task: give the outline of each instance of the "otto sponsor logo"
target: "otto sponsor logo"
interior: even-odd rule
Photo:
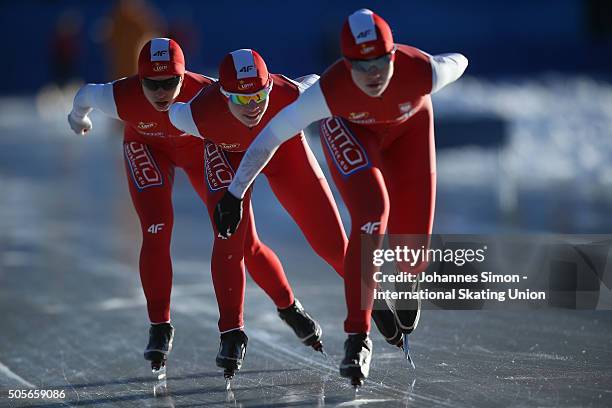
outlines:
[[[369,222],[361,226],[360,230],[365,233],[368,234],[374,234],[375,232],[380,230],[380,222]]]
[[[253,86],[255,85],[251,82],[239,81],[238,89],[243,90],[244,90],[255,87]]]
[[[369,116],[369,112],[351,112],[349,115],[349,120],[362,120],[368,117]]]
[[[164,71],[168,69],[168,65],[165,64],[155,63],[153,69],[156,72]]]
[[[364,55],[368,54],[369,53],[374,51],[376,47],[374,46],[369,46],[363,45],[360,51],[361,54]]]
[[[208,185],[211,191],[215,191],[229,186],[233,178],[234,172],[226,158],[221,147],[209,142],[205,146],[205,172]]]
[[[364,150],[353,136],[339,119],[335,118],[329,118],[321,123],[322,136],[337,167],[344,175],[348,175],[360,169],[368,166],[369,162],[366,154]]]
[[[142,189],[154,186],[158,186],[163,184],[162,176],[151,154],[146,146],[137,142],[129,142],[124,144],[125,156],[133,177],[133,180],[137,188]]]
[[[233,150],[237,149],[242,145],[239,143],[230,143],[232,144],[224,143],[218,143],[217,145],[220,147],[225,150]]]
[[[144,122],[139,122],[138,125],[138,129],[143,130],[147,130],[152,128],[156,126],[158,124],[154,122],[148,122],[150,123]]]
[[[245,73],[252,72],[250,71],[255,70],[255,66],[253,65],[247,65],[240,68],[239,72]]]
[[[168,51],[164,50],[158,50],[152,55],[155,57],[162,57],[168,54]]]

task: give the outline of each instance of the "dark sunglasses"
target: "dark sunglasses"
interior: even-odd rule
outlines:
[[[379,70],[383,70],[387,68],[388,65],[393,58],[395,52],[395,48],[392,51],[377,58],[367,60],[353,59],[347,59],[351,65],[352,68],[358,71],[363,72],[367,72],[373,67]]]
[[[151,91],[155,91],[160,88],[165,89],[163,90],[169,91],[175,89],[178,85],[180,81],[181,77],[180,76],[176,76],[165,80],[155,80],[146,78],[142,78],[142,83],[144,87]]]

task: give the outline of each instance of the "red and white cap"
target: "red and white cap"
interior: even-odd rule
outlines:
[[[379,16],[368,9],[360,9],[349,16],[343,26],[341,34],[341,50],[344,57],[351,59],[360,59],[365,60],[379,57],[392,51],[394,47],[393,37],[389,26],[384,19]]]
[[[222,90],[228,93],[234,93],[251,94],[257,92],[269,85],[270,79],[266,64],[261,56],[255,51],[251,49],[240,49],[227,54],[223,59],[219,68],[219,80]]]
[[[168,38],[154,38],[143,46],[139,55],[138,64],[138,74],[140,78],[171,75],[184,75],[185,71],[185,61],[183,52],[177,42]]]

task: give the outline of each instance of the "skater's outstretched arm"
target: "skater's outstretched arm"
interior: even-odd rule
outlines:
[[[191,102],[186,103],[176,102],[171,105],[169,112],[169,117],[173,126],[187,134],[195,136],[204,139],[204,137],[200,134],[192,114]]]
[[[468,61],[466,57],[458,53],[446,53],[448,54],[429,55],[432,68],[432,94],[438,91],[447,85],[457,80],[464,72],[468,65]]]
[[[109,116],[114,118],[119,119],[115,102],[113,91],[113,83],[107,83],[105,84],[87,84],[80,88],[75,97],[73,103],[73,107],[68,117],[68,121],[71,128],[76,134],[82,135],[91,130],[92,126],[91,120],[88,116],[93,109],[97,109]]]

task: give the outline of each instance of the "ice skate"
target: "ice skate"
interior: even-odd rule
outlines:
[[[363,385],[364,380],[368,377],[369,373],[372,350],[372,342],[366,333],[360,333],[356,334],[350,334],[344,344],[345,356],[340,365],[340,375],[350,379],[352,384],[356,389]]]
[[[313,349],[326,355],[323,349],[323,345],[321,341],[322,330],[320,326],[304,309],[299,300],[295,299],[294,303],[286,309],[278,309],[279,317],[289,326],[304,345],[312,347]]]
[[[378,330],[388,343],[401,349],[403,340],[402,333],[399,328],[395,315],[388,305],[386,301],[381,299],[375,299],[374,302],[371,316]]]
[[[420,297],[416,296],[416,299],[403,299],[395,303],[395,315],[396,321],[403,338],[402,343],[402,348],[406,359],[411,367],[415,370],[415,365],[410,355],[408,339],[409,335],[415,330],[419,322],[421,307],[421,302]],[[409,290],[413,293],[418,293],[419,289],[419,282],[417,281],[410,284]]]
[[[230,390],[232,380],[236,371],[240,370],[244,358],[246,353],[248,338],[242,330],[236,329],[221,334],[220,348],[216,358],[216,362],[217,366],[224,369],[224,376],[226,380],[226,390]]]
[[[160,324],[151,324],[149,331],[149,341],[144,353],[145,360],[150,361],[152,372],[156,381],[153,388],[153,394],[156,396],[167,394],[167,382],[166,365],[167,357],[172,348],[172,344],[174,335],[174,327],[169,323],[162,323]]]
[[[416,328],[419,322],[421,307],[421,298],[415,295],[416,299],[403,299],[395,301],[395,315],[398,326],[402,334],[411,334]],[[411,292],[414,294],[418,293],[419,289],[419,282],[417,281],[412,283],[407,284],[407,288],[402,285],[398,289],[397,285],[395,290],[407,292]]]
[[[412,368],[412,369],[416,369],[415,365],[410,355],[409,345],[408,338],[408,334],[403,334],[403,343],[402,348],[406,359],[408,363]]]
[[[152,372],[157,375],[159,380],[163,376],[165,379],[165,370],[167,357],[172,348],[172,344],[174,335],[174,327],[169,323],[162,323],[160,324],[151,324],[149,331],[149,341],[144,352],[144,359],[151,362]]]

